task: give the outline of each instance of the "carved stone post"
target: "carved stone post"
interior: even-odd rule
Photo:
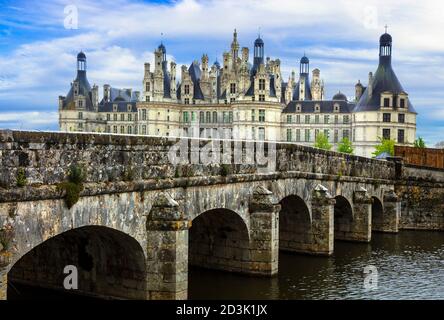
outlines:
[[[10,260],[9,253],[2,249],[0,243],[0,300],[6,300],[7,298],[7,279],[8,267],[10,263]]]
[[[178,204],[169,194],[162,192],[155,200],[147,220],[147,290],[149,299],[174,299],[178,300],[187,298],[188,276],[188,230],[191,224],[180,210]]]
[[[367,190],[362,187],[354,192],[353,206],[353,210],[354,214],[353,219],[350,236],[349,240],[361,242],[370,242],[371,238],[372,223],[371,222],[371,212],[372,200],[370,196],[368,195]]]
[[[278,273],[279,238],[279,223],[278,216],[281,206],[275,199],[272,192],[261,186],[259,186],[254,189],[252,198],[249,204],[250,218],[250,256],[251,262],[248,264],[250,267],[249,273],[271,276]]]
[[[318,184],[314,189],[311,202],[312,212],[312,228],[313,238],[312,253],[320,255],[330,255],[333,253],[334,243],[334,208],[335,200],[324,186]]]
[[[394,190],[389,190],[384,192],[383,203],[382,224],[377,231],[392,233],[397,233],[398,231],[399,222],[401,209],[401,202]]]

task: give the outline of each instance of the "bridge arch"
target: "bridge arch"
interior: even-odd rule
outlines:
[[[243,263],[250,260],[250,237],[248,228],[242,217],[236,212],[232,210],[223,208],[214,208],[206,211],[200,214],[192,220],[192,225],[189,231],[189,265],[233,272],[248,272]]]
[[[46,240],[33,248],[14,263],[8,273],[8,299],[26,299],[26,297],[20,294],[21,290],[16,290],[16,286],[32,286],[26,288],[44,288],[67,293],[99,297],[133,299],[146,299],[146,264],[144,251],[138,241],[129,235],[112,228],[101,226],[84,226],[63,232]],[[78,276],[78,290],[71,290],[67,291],[64,287],[64,281],[68,274],[63,273],[67,265],[75,266]]]
[[[301,197],[297,195],[288,195],[280,201],[281,207],[279,215],[279,248],[281,251],[304,252],[309,252],[313,239],[313,234],[311,224],[311,217],[309,207]]]
[[[353,208],[351,202],[345,197],[341,195],[337,195],[335,198],[336,202],[334,206],[334,240],[349,240],[349,235],[352,231],[354,218],[353,215]]]
[[[372,231],[376,231],[383,230],[383,226],[384,222],[383,215],[384,210],[382,201],[377,197],[376,196],[372,196],[371,216],[372,226]]]

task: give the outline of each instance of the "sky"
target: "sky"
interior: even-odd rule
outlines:
[[[251,55],[253,44],[259,32],[265,43],[265,55],[280,60],[284,79],[288,78],[292,70],[298,71],[300,58],[305,54],[310,58],[310,69],[319,68],[326,87],[326,96],[330,97],[340,91],[353,98],[355,83],[359,80],[367,86],[369,72],[377,69],[379,37],[385,30],[386,24],[393,39],[393,68],[418,113],[417,135],[423,137],[429,147],[444,139],[444,40],[442,34],[444,27],[444,1],[380,0],[200,0],[140,1],[133,0],[99,1],[69,0],[42,1],[0,0],[0,128],[50,130],[58,130],[58,96],[68,94],[71,81],[75,78],[77,53],[82,49],[87,56],[89,82],[102,88],[104,84],[142,91],[143,62],[153,62],[153,50],[162,42],[166,46],[168,59],[176,62],[179,77],[180,65],[189,64],[207,53],[211,62],[222,61],[222,53],[229,50],[233,32],[236,27],[240,45],[249,47]]]

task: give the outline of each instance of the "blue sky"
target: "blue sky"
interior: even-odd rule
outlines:
[[[394,68],[418,113],[418,135],[423,136],[430,146],[444,139],[444,42],[441,33],[444,28],[444,5],[443,1],[379,0],[354,1],[350,0],[223,0],[135,1],[131,0],[103,1],[18,1],[0,0],[0,128],[57,129],[57,99],[68,92],[70,83],[75,76],[75,55],[82,49],[88,57],[88,77],[91,84],[95,83],[101,87],[106,83],[119,87],[130,87],[140,91],[143,74],[143,63],[152,61],[154,49],[162,39],[167,48],[168,58],[187,65],[207,52],[212,62],[221,58],[223,52],[229,49],[233,30],[237,28],[240,45],[251,47],[259,29],[264,40],[266,55],[281,60],[283,75],[287,79],[293,69],[297,71],[299,58],[306,52],[310,59],[312,68],[320,68],[326,87],[328,97],[340,90],[352,98],[354,94],[354,85],[358,79],[366,85],[369,71],[375,71],[378,63],[378,40],[387,23],[394,40],[393,59]],[[63,24],[66,17],[64,10],[67,5],[74,5],[78,11],[78,29],[66,29]]]

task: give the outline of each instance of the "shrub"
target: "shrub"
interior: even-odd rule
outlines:
[[[16,177],[17,181],[16,183],[17,187],[23,187],[27,184],[27,180],[25,170],[24,168],[19,168],[17,172],[17,176]]]

